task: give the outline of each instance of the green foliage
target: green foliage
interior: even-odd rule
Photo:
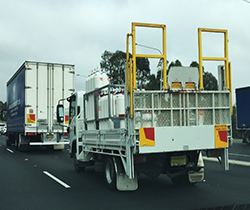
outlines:
[[[149,80],[150,74],[150,69],[149,65],[150,65],[148,58],[137,58],[136,61],[136,71],[137,83],[137,87],[141,89],[142,88],[146,88],[146,86]]]
[[[101,57],[102,59],[100,63],[101,68],[108,76],[113,84],[123,84],[125,83],[125,79],[126,61],[126,53],[118,50],[114,53],[108,51],[104,51],[104,52]]]
[[[3,103],[4,102],[0,101],[0,120],[5,121],[7,121],[7,112],[6,114],[7,106],[7,102]]]
[[[158,71],[156,77],[155,74],[151,74],[149,77],[149,81],[146,86],[145,89],[148,90],[159,90],[160,88],[160,87],[161,71]]]
[[[218,90],[218,83],[216,78],[212,73],[204,71],[204,67],[202,67],[203,69],[203,84],[204,90]],[[195,61],[191,61],[193,62],[190,65],[190,67],[196,67],[198,68],[197,71],[199,68],[199,64]]]
[[[175,62],[171,62],[168,68],[168,71],[171,67],[176,66],[180,66],[181,67],[182,66],[181,62],[177,59]]]
[[[217,80],[212,73],[208,72],[203,72],[203,82],[204,90],[218,90],[218,85]]]
[[[105,50],[101,57],[102,59],[100,63],[101,68],[108,76],[113,84],[125,84],[125,80],[126,60],[126,53],[118,50],[114,53]],[[145,88],[145,87],[149,80],[150,73],[149,60],[146,58],[137,58],[136,61],[136,66],[137,86],[139,88]]]
[[[101,68],[108,76],[113,84],[125,84],[126,59],[126,53],[118,50],[114,53],[106,50],[102,55],[100,64]],[[144,88],[148,90],[159,90],[160,86],[162,66],[162,61],[160,60],[157,66],[159,70],[156,75],[154,74],[150,74],[150,64],[148,58],[136,58],[136,66],[137,88]],[[212,73],[204,71],[204,66],[203,69],[203,82],[204,90],[218,90],[218,85],[217,80]],[[171,62],[169,66],[167,72],[169,73],[171,67],[176,66],[182,66],[182,62],[177,59],[177,60]],[[199,68],[199,64],[195,61],[191,62],[190,67],[195,67]]]

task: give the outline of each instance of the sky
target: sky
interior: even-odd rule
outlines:
[[[75,76],[75,90],[85,90],[86,77],[91,71],[100,67],[101,55],[106,50],[113,52],[117,50],[126,51],[126,34],[131,32],[131,22],[165,24],[167,29],[167,61],[180,60],[183,66],[189,66],[192,61],[198,61],[198,28],[228,29],[228,37],[229,61],[231,62],[232,70],[233,104],[235,101],[235,88],[250,86],[249,78],[250,54],[250,3],[246,0],[130,0],[94,0],[90,1],[84,0],[0,0],[0,89],[0,101],[6,102],[6,83],[25,60],[32,61],[71,64],[75,64],[75,72],[81,76]],[[204,56],[218,57],[223,56],[223,34],[205,33],[202,39]],[[139,28],[136,37],[137,43],[161,50],[161,30]],[[220,62],[205,61],[203,65],[205,70],[213,73],[217,78],[217,65],[224,64]],[[150,60],[151,73],[156,73],[157,60]],[[151,54],[158,54],[142,47],[137,47],[137,52],[147,51]]]

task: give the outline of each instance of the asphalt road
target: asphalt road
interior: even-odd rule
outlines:
[[[203,209],[218,206],[225,206],[237,204],[250,204],[250,167],[247,165],[230,164],[230,171],[223,171],[218,163],[211,161],[205,161],[205,181],[192,186],[182,187],[174,185],[168,177],[164,175],[152,180],[142,176],[139,177],[139,187],[137,191],[133,192],[121,192],[108,190],[105,184],[104,174],[95,172],[93,168],[87,168],[84,174],[79,174],[74,171],[73,164],[73,160],[69,158],[67,150],[59,151],[49,151],[43,148],[34,148],[29,152],[18,152],[12,147],[6,147],[4,137],[0,136],[0,210],[33,210],[68,209],[72,210],[77,209],[109,209],[130,210],[182,209]],[[244,163],[250,163],[250,147],[240,142],[235,142],[233,147],[229,151],[231,160],[235,160],[244,161]],[[55,182],[54,177],[60,179]]]

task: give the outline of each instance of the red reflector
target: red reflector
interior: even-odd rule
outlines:
[[[66,133],[63,135],[68,136],[69,136],[69,133]]]
[[[125,114],[119,114],[119,117],[125,117]]]
[[[36,133],[30,132],[28,132],[27,135],[32,136],[36,135]]]

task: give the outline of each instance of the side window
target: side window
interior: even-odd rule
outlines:
[[[70,114],[69,119],[69,124],[70,124],[76,113],[75,114],[76,104],[75,97],[72,97],[70,101],[69,116]]]

